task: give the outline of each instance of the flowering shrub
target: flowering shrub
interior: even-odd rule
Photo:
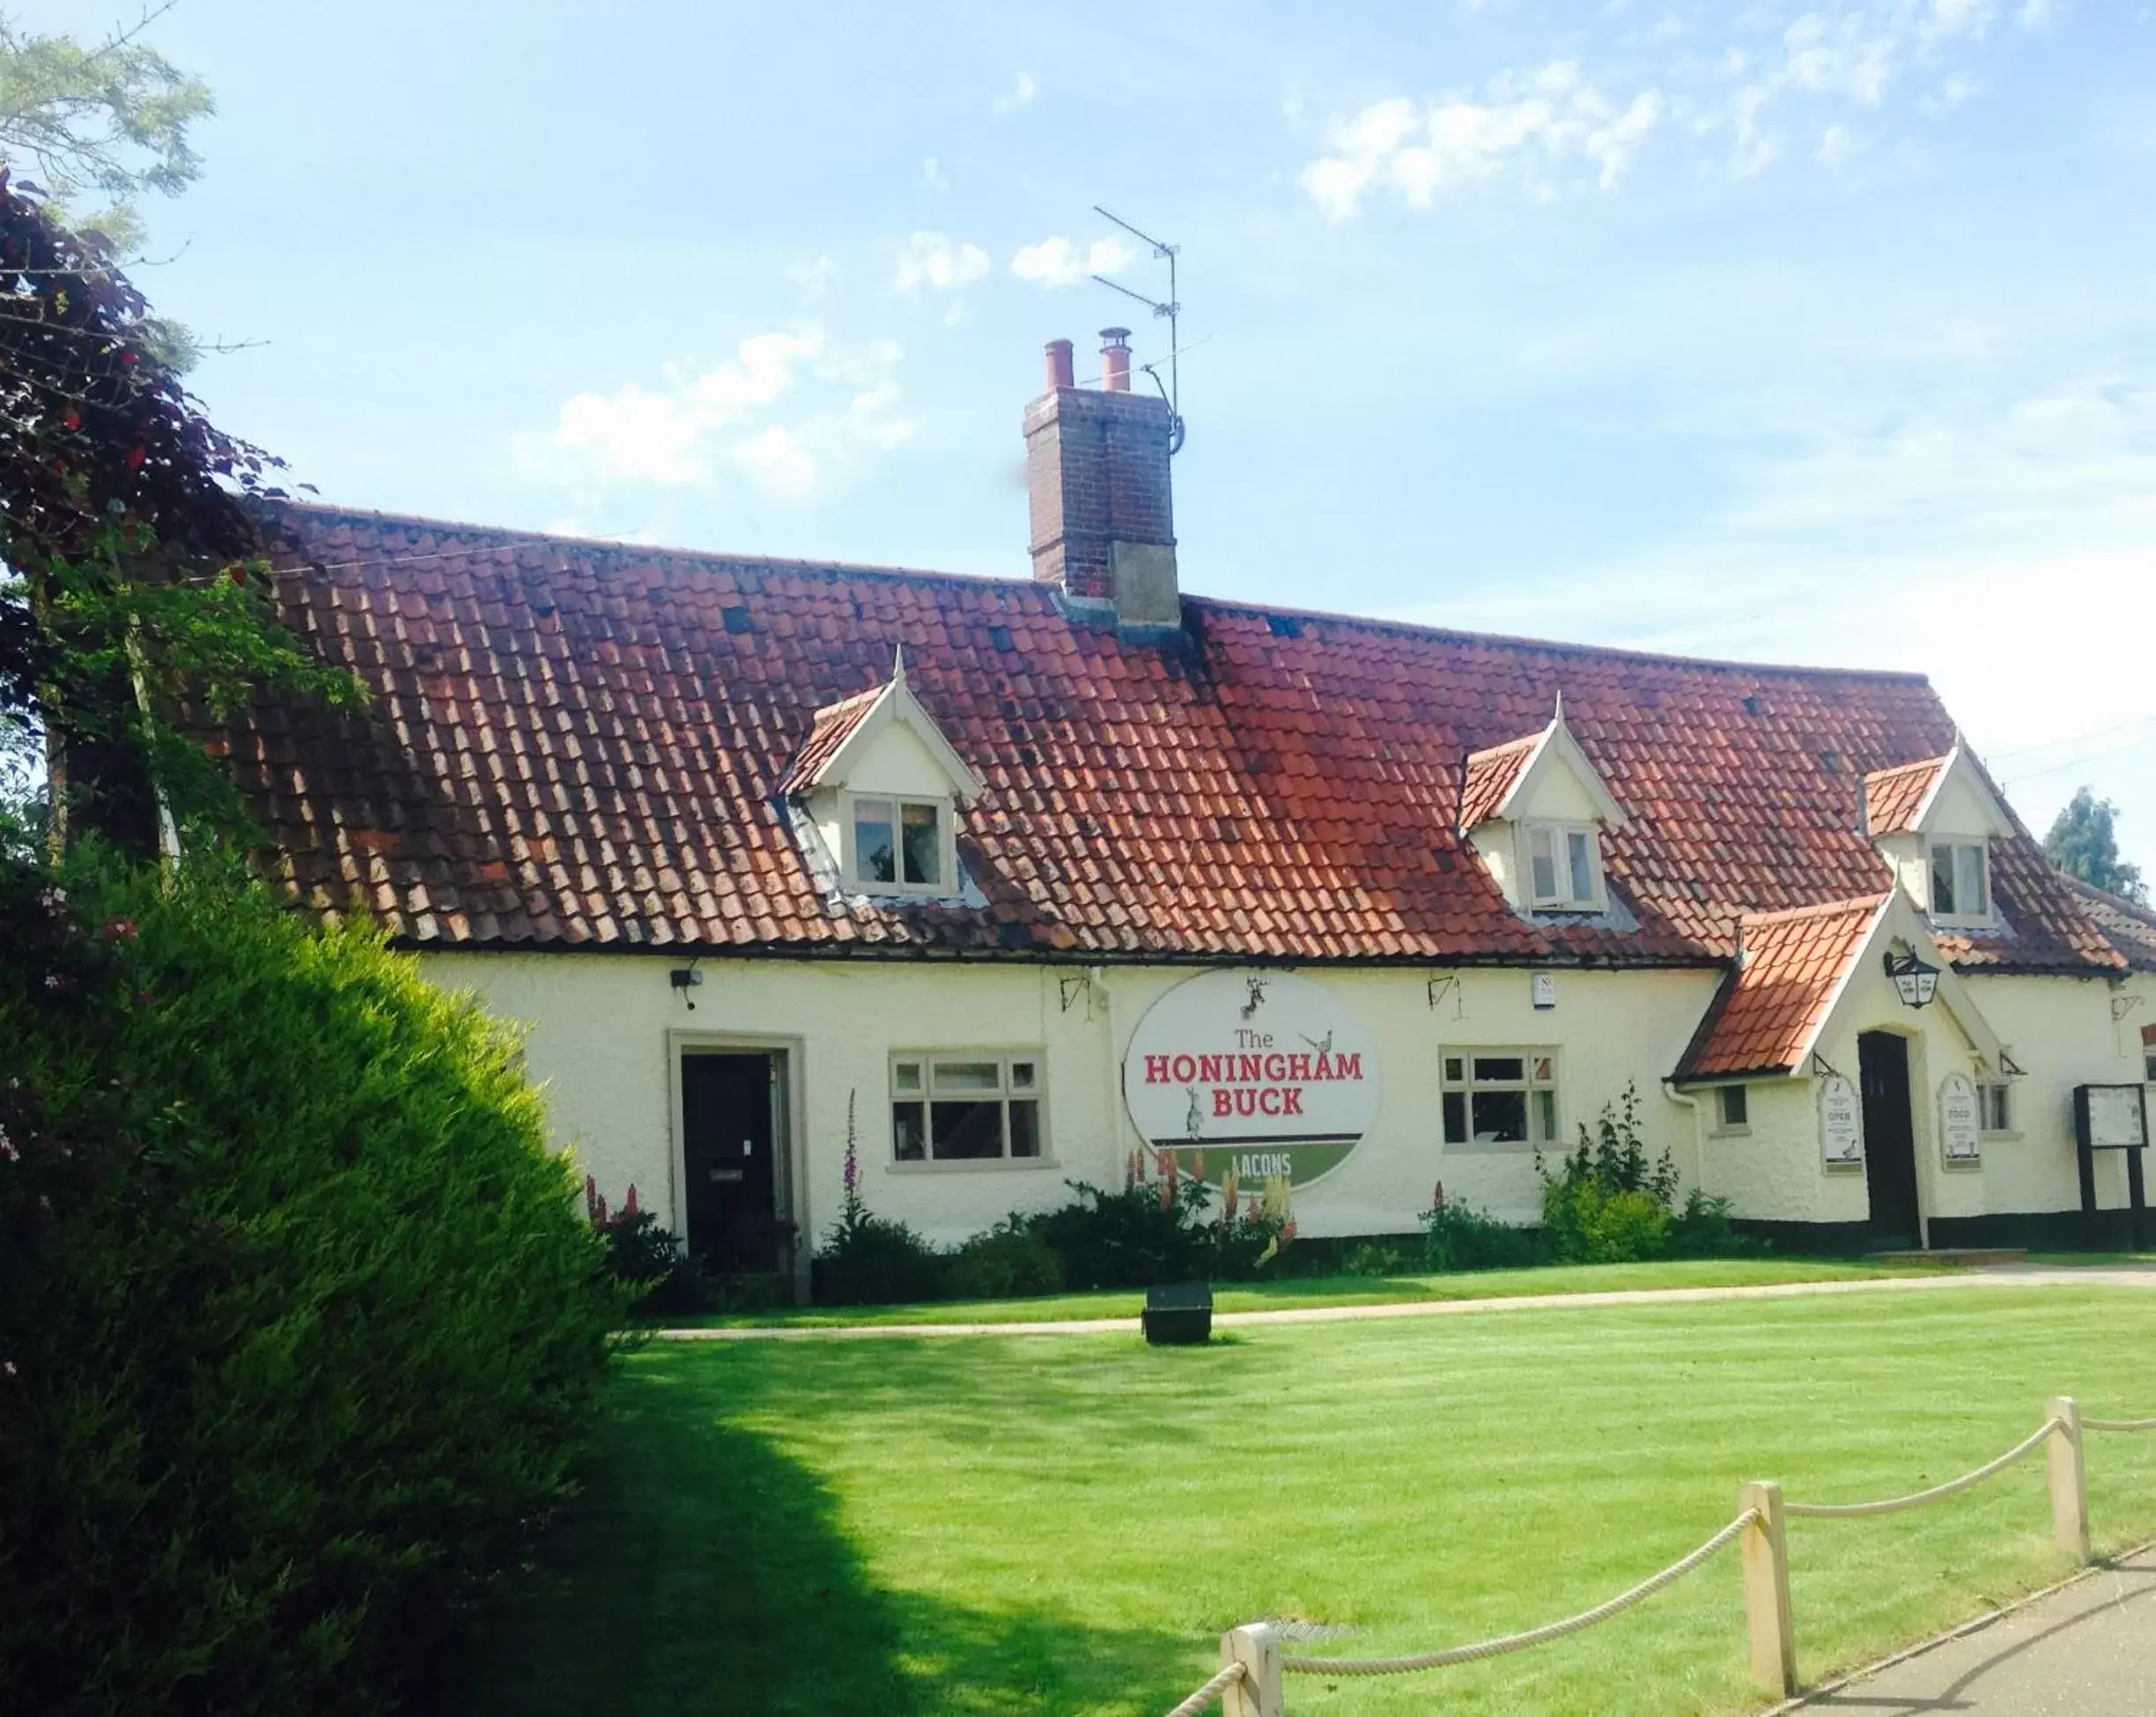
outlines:
[[[577,1217],[571,1171],[547,1150],[539,1102],[519,1072],[514,1043],[469,1003],[437,993],[368,932],[310,930],[233,871],[194,860],[171,881],[91,858],[59,877],[0,858],[0,1680],[9,1708],[78,1713],[379,1713],[421,1677],[488,1576],[557,1496],[594,1418],[622,1304],[601,1242]]]
[[[1556,1260],[1567,1263],[1630,1262],[1667,1256],[1731,1256],[1754,1249],[1730,1226],[1725,1202],[1708,1197],[1694,1188],[1680,1209],[1675,1201],[1680,1178],[1667,1150],[1650,1159],[1639,1133],[1637,1088],[1628,1083],[1618,1102],[1605,1106],[1592,1133],[1584,1123],[1579,1129],[1579,1145],[1554,1175],[1537,1159],[1543,1183],[1543,1230]]]
[[[1462,1201],[1448,1200],[1442,1182],[1435,1189],[1432,1207],[1421,1217],[1426,1234],[1424,1266],[1434,1271],[1449,1272],[1530,1266],[1550,1262],[1548,1243],[1542,1231],[1507,1223]]]
[[[816,1300],[835,1304],[886,1304],[934,1300],[949,1292],[945,1255],[903,1222],[880,1217],[870,1211],[861,1192],[856,1117],[856,1094],[849,1093],[846,1142],[843,1159],[841,1210],[814,1258],[812,1279]]]

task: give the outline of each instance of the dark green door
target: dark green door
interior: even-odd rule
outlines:
[[[774,1057],[768,1052],[689,1052],[682,1061],[683,1146],[688,1249],[711,1270],[722,1274],[772,1271],[781,1267],[774,1154]]]
[[[1907,1039],[1890,1032],[1869,1032],[1859,1035],[1858,1047],[1871,1228],[1876,1245],[1882,1249],[1915,1249],[1922,1245]]]

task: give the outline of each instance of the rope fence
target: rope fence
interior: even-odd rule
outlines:
[[[1248,1672],[1241,1662],[1231,1662],[1200,1687],[1166,1713],[1164,1717],[1198,1717],[1205,1712],[1231,1687],[1245,1681]]]
[[[1974,1488],[2044,1448],[2047,1453],[2055,1541],[2080,1563],[2091,1560],[2082,1433],[2156,1431],[2156,1419],[2083,1419],[2074,1398],[2061,1396],[2048,1404],[2042,1425],[2005,1453],[1961,1476],[1907,1495],[1862,1502],[1834,1504],[1786,1502],[1774,1481],[1755,1481],[1743,1486],[1737,1516],[1687,1555],[1599,1605],[1545,1625],[1471,1644],[1409,1655],[1363,1658],[1284,1656],[1280,1630],[1262,1622],[1233,1629],[1222,1638],[1222,1669],[1164,1717],[1199,1717],[1218,1699],[1226,1717],[1284,1717],[1284,1678],[1289,1674],[1348,1677],[1400,1676],[1487,1659],[1540,1646],[1608,1621],[1696,1570],[1734,1542],[1741,1551],[1752,1672],[1761,1688],[1786,1698],[1798,1688],[1788,1578],[1786,1522],[1791,1518],[1853,1519],[1887,1515],[1937,1502]]]
[[[1783,1506],[1785,1514],[1796,1517],[1827,1518],[1859,1518],[1893,1514],[1938,1500],[1971,1488],[2026,1457],[2049,1439],[2060,1421],[2052,1418],[2019,1443],[1999,1456],[1968,1473],[1925,1490],[1898,1498],[1850,1504],[1815,1504],[1788,1501]]]
[[[1348,1676],[1379,1676],[1418,1672],[1508,1654],[1583,1631],[1626,1610],[1699,1567],[1760,1519],[1758,1510],[1747,1509],[1690,1553],[1626,1591],[1590,1610],[1538,1628],[1470,1645],[1409,1656],[1366,1659],[1283,1658],[1282,1666],[1287,1672]]]

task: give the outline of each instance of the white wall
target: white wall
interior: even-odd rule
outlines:
[[[546,1085],[556,1131],[617,1205],[630,1183],[678,1225],[671,1060],[685,1034],[799,1044],[799,1126],[806,1164],[806,1208],[794,1214],[812,1233],[827,1227],[838,1202],[849,1097],[854,1102],[865,1195],[872,1207],[946,1242],[978,1231],[1014,1208],[1048,1208],[1067,1199],[1066,1177],[1117,1188],[1136,1138],[1121,1104],[1121,1053],[1147,1005],[1189,972],[1163,967],[1100,969],[1092,984],[1079,968],[918,962],[702,959],[693,1013],[667,978],[683,957],[583,954],[432,954],[421,958],[432,982],[476,991],[494,1013],[527,1023],[528,1067]],[[1554,1011],[1534,1010],[1526,971],[1338,971],[1303,968],[1362,1021],[1375,1043],[1382,1093],[1376,1125],[1346,1164],[1296,1197],[1299,1229],[1312,1235],[1412,1231],[1441,1179],[1449,1197],[1524,1221],[1539,1210],[1532,1151],[1520,1146],[1443,1147],[1440,1131],[1439,1052],[1447,1047],[1556,1045],[1560,1050],[1561,1126],[1567,1141],[1632,1079],[1639,1083],[1643,1124],[1654,1149],[1670,1146],[1688,1183],[1697,1168],[1690,1114],[1661,1096],[1658,1081],[1674,1064],[1718,980],[1714,971],[1558,973]],[[1044,1050],[1050,1161],[1040,1165],[897,1165],[890,1155],[887,1061],[892,1050],[1023,1048]]]
[[[1920,1208],[1924,1218],[2078,1210],[2080,1199],[2071,1109],[2073,1087],[2083,1083],[2132,1081],[2139,1078],[2138,1024],[2155,1002],[2145,1001],[2115,1022],[2112,998],[2149,991],[2145,976],[2122,990],[2101,979],[1973,975],[1964,979],[1970,998],[2027,1076],[2013,1081],[2015,1136],[1983,1139],[1979,1167],[1946,1167],[1938,1136],[1938,1085],[1952,1070],[1979,1077],[1967,1041],[1942,999],[1921,1011],[1904,1006],[1881,970],[1869,964],[1855,976],[1835,1028],[1819,1048],[1824,1060],[1854,1081],[1858,1076],[1857,1037],[1869,1029],[1890,1029],[1908,1036]],[[1825,1168],[1818,1143],[1816,1080],[1803,1075],[1750,1085],[1748,1134],[1707,1138],[1701,1180],[1708,1192],[1728,1197],[1739,1215],[1799,1221],[1863,1222],[1870,1208],[1864,1175]],[[2123,1157],[2108,1153],[2097,1158],[2098,1203],[2105,1208],[2123,1207],[2126,1199]]]
[[[686,955],[438,954],[421,956],[428,976],[447,987],[475,989],[495,1013],[528,1024],[528,1066],[547,1087],[557,1132],[617,1205],[630,1183],[678,1226],[672,1057],[694,1038],[784,1043],[797,1050],[798,1139],[806,1196],[794,1218],[820,1234],[838,1206],[849,1099],[854,1105],[865,1195],[872,1207],[946,1242],[978,1231],[1014,1208],[1045,1209],[1065,1200],[1067,1177],[1119,1187],[1126,1154],[1138,1145],[1120,1100],[1121,1057],[1138,1019],[1187,969],[1078,967],[890,961],[701,960],[693,1013],[667,978]],[[1864,1176],[1825,1170],[1818,1143],[1814,1082],[1806,1076],[1753,1084],[1747,1134],[1716,1136],[1711,1092],[1702,1090],[1699,1120],[1659,1091],[1719,981],[1713,970],[1556,973],[1557,1008],[1535,1011],[1526,970],[1338,970],[1302,969],[1360,1019],[1374,1043],[1383,1093],[1374,1129],[1340,1169],[1296,1196],[1299,1228],[1311,1235],[1411,1231],[1440,1179],[1448,1195],[1517,1221],[1535,1217],[1539,1193],[1530,1149],[1445,1146],[1440,1141],[1439,1052],[1448,1047],[1556,1045],[1560,1051],[1561,1127],[1566,1141],[1634,1080],[1650,1147],[1670,1148],[1686,1182],[1731,1199],[1738,1215],[1790,1221],[1863,1222],[1869,1210]],[[2100,980],[1973,976],[1968,990],[2027,1075],[2015,1093],[2021,1138],[1985,1140],[1981,1168],[1945,1169],[1936,1138],[1936,1090],[1949,1069],[1974,1070],[1968,1044],[1941,1001],[1918,1013],[1901,1005],[1882,973],[1858,974],[1823,1056],[1854,1080],[1858,1032],[1881,1027],[1909,1034],[1921,1204],[1925,1216],[2074,1209],[2079,1205],[2070,1109],[2073,1085],[2138,1078],[2138,1025],[2156,1013],[2156,998],[2114,1022],[2111,985]],[[1038,1165],[897,1165],[890,1154],[887,1064],[892,1050],[1029,1048],[1044,1051],[1050,1160]],[[2108,1207],[2124,1202],[2123,1162],[2100,1158],[2100,1197]],[[2142,976],[2126,991],[2150,998],[2156,986]]]

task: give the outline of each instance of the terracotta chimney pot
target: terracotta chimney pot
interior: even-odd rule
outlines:
[[[1074,385],[1074,344],[1069,339],[1056,339],[1046,343],[1046,385],[1049,391],[1072,388]]]
[[[1102,330],[1103,388],[1111,393],[1128,393],[1130,389],[1130,352],[1128,343],[1130,330],[1124,328],[1109,328]]]

